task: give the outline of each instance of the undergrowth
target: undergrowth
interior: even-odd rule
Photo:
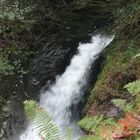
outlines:
[[[139,25],[140,19],[140,5],[138,0],[130,2],[122,8],[121,8],[114,12],[115,22],[110,28],[110,30],[113,30],[115,34],[115,38],[112,44],[106,49],[104,54],[105,58],[103,65],[104,65],[95,85],[90,92],[90,96],[88,102],[85,107],[84,112],[85,118],[79,122],[79,124],[82,128],[89,136],[89,138],[82,138],[85,140],[89,139],[90,140],[93,135],[92,129],[92,125],[89,129],[86,125],[98,121],[98,119],[94,120],[91,119],[104,115],[103,120],[109,119],[106,115],[106,110],[108,107],[108,105],[114,106],[118,108],[122,111],[120,118],[115,118],[116,126],[112,128],[112,124],[105,127],[102,120],[98,125],[102,128],[95,130],[94,136],[97,132],[98,139],[112,140],[117,138],[121,139],[134,140],[139,140],[140,137],[139,132],[139,126],[140,124],[139,115],[140,96],[139,98],[140,88],[140,82],[139,84],[140,76],[140,46],[139,48],[140,43],[139,39],[140,35],[140,29],[139,31],[140,23]],[[101,137],[102,135],[100,134],[101,130],[105,134],[106,138]],[[82,121],[84,122],[84,119],[86,119],[86,124],[81,124]],[[96,139],[95,135],[93,139]]]
[[[125,86],[123,87],[126,88],[128,90],[132,97],[134,97],[134,101],[132,102],[127,103],[127,100],[118,98],[119,99],[112,99],[112,103],[119,108],[124,111],[124,117],[117,119],[119,120],[108,118],[107,119],[104,115],[100,115],[92,117],[87,116],[78,122],[78,124],[84,131],[88,133],[88,135],[92,135],[94,136],[93,139],[108,140],[121,139],[125,139],[125,138],[133,140],[138,140],[140,136],[139,132],[140,128],[139,129],[140,121],[139,117],[140,113],[140,94],[139,96],[140,90],[140,80],[138,80],[128,84]],[[92,139],[92,137],[90,136],[88,137],[81,138],[81,140],[86,139],[84,140]]]
[[[8,1],[4,0],[0,0],[0,57],[1,61],[0,62],[1,64],[0,73],[6,74],[10,73],[10,74],[15,72],[18,73],[23,73],[23,66],[27,58],[29,53],[28,50],[28,46],[24,38],[24,34],[26,33],[26,35],[29,34],[31,28],[34,23],[35,23],[34,18],[35,17],[31,16],[32,13],[35,9],[35,5],[23,5],[21,1],[16,0]]]

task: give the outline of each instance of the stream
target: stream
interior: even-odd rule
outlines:
[[[56,77],[56,79],[55,83],[51,85],[47,91],[41,93],[40,100],[40,106],[42,107],[50,113],[52,117],[54,122],[58,127],[60,131],[61,135],[64,135],[67,128],[71,128],[73,135],[73,140],[77,140],[83,133],[77,125],[76,122],[78,121],[77,116],[75,120],[72,113],[72,106],[77,106],[80,101],[82,100],[86,86],[89,74],[90,69],[95,60],[99,57],[99,55],[104,48],[113,40],[113,36],[104,36],[99,34],[93,36],[90,43],[79,43],[79,46],[77,52],[73,57],[71,60],[70,64],[62,75]],[[19,139],[22,140],[41,140],[40,136],[38,134],[34,128],[33,124],[29,124],[26,130],[22,134]]]

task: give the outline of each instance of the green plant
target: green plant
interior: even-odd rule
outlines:
[[[139,92],[140,94],[140,80],[139,80],[132,82],[127,84],[127,85],[124,86],[124,88],[126,88],[129,92],[130,93],[134,96],[138,94]]]
[[[96,132],[95,131],[100,129],[100,124],[103,120],[103,115],[100,116],[90,117],[87,116],[83,118],[83,119],[78,122],[78,125],[83,129],[92,133]]]
[[[37,131],[40,135],[43,140],[72,140],[72,132],[70,128],[66,129],[66,131],[64,135],[65,136],[60,135],[59,131],[58,126],[53,123],[52,118],[47,111],[40,107],[38,103],[36,101],[30,100],[26,100],[25,102],[24,100],[24,105],[25,113],[27,117],[32,123]]]
[[[35,6],[33,5],[23,7],[20,1],[16,0],[14,0],[10,2],[9,2],[5,0],[0,0],[0,34],[4,36],[2,37],[6,39],[6,40],[11,37],[12,38],[15,40],[17,37],[17,33],[19,33],[23,30],[29,30],[30,24],[35,21],[30,19],[30,20],[26,17],[28,17],[27,15],[32,12]]]
[[[114,17],[116,18],[114,25],[116,29],[116,32],[118,32],[122,34],[124,33],[128,33],[127,35],[125,34],[125,36],[130,36],[128,35],[133,34],[135,37],[139,32],[139,25],[140,11],[139,0],[134,1],[130,2],[129,3],[129,4],[123,8],[119,9],[118,10],[118,11],[114,13]]]
[[[110,101],[113,103],[113,104],[121,109],[126,112],[130,112],[134,111],[135,106],[137,106],[137,103],[140,102],[140,98],[138,93],[140,93],[140,80],[136,80],[138,81],[131,82],[124,86],[124,88],[126,88],[131,95],[135,97],[135,100],[129,103],[127,103],[126,99],[114,99]]]
[[[27,71],[24,69],[23,70],[23,66],[26,62],[29,52],[30,54],[33,52],[29,51],[29,48],[27,44],[28,44],[26,40],[26,34],[27,36],[30,32],[31,28],[34,24],[36,22],[35,20],[35,16],[33,16],[33,11],[34,11],[36,7],[35,4],[29,4],[31,3],[26,4],[25,5],[23,1],[15,0],[10,0],[12,1],[4,0],[0,0],[0,73],[6,74],[17,73],[23,74]]]
[[[89,117],[87,116],[78,122],[78,125],[84,130],[89,133],[96,136],[93,137],[100,138],[100,139],[102,138],[101,134],[100,134],[103,129],[104,131],[104,127],[105,128],[109,130],[109,127],[113,125],[115,126],[116,124],[115,120],[111,118],[105,118],[104,115],[98,115],[100,116]],[[104,135],[106,133],[105,131]]]
[[[13,69],[14,68],[10,65],[8,60],[2,57],[0,57],[0,74],[6,74],[4,75],[11,73]]]
[[[136,80],[138,81],[131,82],[124,86],[129,92],[131,95],[135,97],[135,100],[129,103],[127,103],[126,99],[114,99],[110,101],[116,106],[123,110],[125,112],[125,117],[120,119],[117,121],[113,120],[115,119],[106,118],[102,115],[91,117],[86,116],[86,117],[79,121],[78,124],[81,128],[90,134],[94,135],[93,138],[89,137],[90,136],[84,137],[80,140],[101,139],[110,140],[114,140],[114,138],[126,138],[130,139],[139,137],[138,133],[135,133],[136,132],[140,130],[137,128],[140,122],[137,118],[140,116],[134,113],[139,111],[134,111],[139,109],[140,112],[140,110],[139,105],[140,107],[140,98],[138,93],[140,93],[140,80]],[[135,134],[135,136],[133,135]]]
[[[124,108],[126,105],[126,100],[124,99],[112,99],[111,101],[113,104],[121,109],[125,109]]]
[[[102,140],[101,137],[94,135],[96,136],[85,136],[80,138],[79,140]]]
[[[126,100],[127,99],[121,99],[117,98],[119,99],[112,99],[111,102],[116,106],[125,112],[129,112],[133,111],[134,107],[135,107],[135,103],[133,102],[128,103]]]
[[[53,122],[51,116],[42,108],[41,108],[37,102],[31,100],[29,101],[26,100],[24,103],[25,107],[25,113],[27,117],[33,124],[35,128],[44,140],[60,140],[60,138],[59,131],[57,127]]]

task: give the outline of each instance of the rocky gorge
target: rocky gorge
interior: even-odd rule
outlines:
[[[84,103],[78,104],[81,111],[81,118],[86,115],[93,116],[101,113],[105,111],[105,113],[108,117],[112,117],[116,118],[120,116],[121,110],[119,109],[111,103],[111,99],[118,98],[128,98],[128,101],[132,100],[130,95],[123,89],[124,85],[140,78],[140,66],[139,59],[129,59],[139,52],[139,10],[137,10],[133,16],[137,16],[137,24],[132,25],[128,23],[125,27],[121,22],[125,22],[121,19],[117,20],[113,13],[119,9],[127,8],[132,3],[124,0],[112,1],[114,0],[106,0],[94,1],[90,0],[84,1],[79,0],[67,1],[59,1],[49,1],[48,3],[40,0],[40,3],[35,2],[37,8],[33,14],[36,21],[31,26],[29,30],[24,29],[21,31],[17,31],[17,35],[14,39],[10,37],[4,38],[4,32],[0,36],[0,41],[1,53],[6,54],[9,64],[15,67],[13,74],[0,74],[0,140],[14,140],[25,128],[27,124],[25,120],[23,102],[24,100],[29,99],[39,100],[40,90],[46,90],[55,80],[56,76],[61,75],[69,64],[73,55],[77,53],[77,49],[79,42],[89,42],[92,35],[100,32],[104,33],[107,32],[111,34],[115,32],[116,36],[112,45],[108,46],[101,55],[99,59],[93,65],[90,72],[90,76],[88,80],[88,88],[85,93],[85,98]],[[17,42],[20,40],[22,44],[20,49],[11,49],[11,43],[7,43],[7,39]],[[11,27],[10,27],[8,35],[16,29]],[[19,66],[26,71],[19,72]],[[20,60],[19,64],[12,63],[18,60]],[[22,1],[23,5],[26,5],[26,2]],[[12,48],[16,48],[19,44],[14,47]],[[35,13],[39,13],[36,16]],[[121,13],[120,16],[125,13]]]

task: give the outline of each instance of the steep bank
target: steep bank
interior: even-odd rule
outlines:
[[[124,111],[114,104],[113,101],[115,99],[122,100],[126,100],[127,103],[134,104],[135,100],[135,97],[130,94],[124,87],[124,86],[130,82],[133,82],[140,79],[140,58],[138,57],[133,58],[136,55],[140,52],[140,33],[139,29],[140,25],[140,14],[139,3],[140,2],[136,1],[127,5],[123,8],[118,10],[115,14],[116,19],[111,29],[115,29],[115,33],[116,35],[115,39],[110,47],[105,50],[104,54],[105,60],[103,66],[102,71],[101,71],[97,80],[94,87],[90,90],[90,95],[87,103],[85,107],[83,113],[85,117],[86,114],[87,120],[86,119],[80,122],[84,131],[88,134],[92,134],[92,126],[87,126],[87,129],[86,126],[86,120],[88,125],[88,118],[89,119],[96,117],[94,116],[99,116],[103,115],[106,117],[103,119],[114,118],[116,122],[119,119],[124,117]],[[134,137],[130,135],[128,138],[132,139],[139,139],[139,136],[132,138]],[[89,120],[90,124],[95,123],[94,120],[90,122]],[[127,138],[124,134],[122,138]],[[134,113],[133,110],[128,113]],[[90,132],[88,128],[90,128]],[[85,120],[85,125],[84,123]],[[125,122],[128,123],[130,122]],[[105,130],[104,133],[105,135]]]
[[[114,30],[115,28],[116,35],[115,39],[110,47],[106,49],[105,54],[104,52],[105,59],[104,63],[103,68],[99,76],[94,89],[91,90],[91,95],[87,104],[87,109],[89,105],[91,108],[92,101],[95,102],[99,99],[101,104],[102,104],[103,110],[105,106],[102,103],[108,104],[108,101],[114,98],[118,98],[120,97],[125,98],[125,95],[126,91],[124,90],[124,86],[128,83],[136,80],[140,78],[140,65],[139,58],[133,58],[136,54],[140,52],[140,46],[139,48],[140,43],[139,39],[140,35],[139,28],[139,4],[134,2],[134,4],[132,1],[132,3],[123,8],[118,10],[115,22],[113,25]],[[93,112],[94,115],[94,108],[92,113],[92,111],[91,110],[91,115]],[[131,10],[131,12],[128,11]],[[132,19],[129,18],[131,17]],[[95,98],[96,100],[93,99]]]
[[[92,116],[93,115],[106,111],[108,113],[113,109],[111,104],[111,100],[115,98],[125,98],[130,97],[124,88],[124,86],[128,83],[134,81],[140,78],[140,63],[139,58],[131,58],[133,57],[140,51],[139,44],[136,43],[140,42],[138,38],[130,40],[124,40],[117,38],[111,46],[106,50],[105,55],[105,59],[103,68],[98,78],[94,88],[91,90],[89,100],[85,109],[85,112],[89,112],[87,113]]]

